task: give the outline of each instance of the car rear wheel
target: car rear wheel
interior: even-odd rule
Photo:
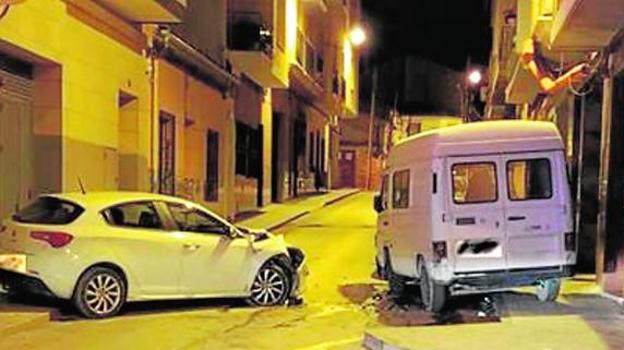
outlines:
[[[552,279],[542,280],[538,282],[536,289],[536,293],[539,300],[543,302],[551,302],[556,300],[559,294],[561,282],[560,278],[554,278]]]
[[[92,319],[97,319],[110,317],[116,315],[125,303],[126,295],[126,287],[125,282],[121,275],[116,271],[112,269],[104,267],[95,267],[86,271],[81,277],[78,282],[72,299],[74,304],[77,309],[84,317]]]
[[[431,312],[438,312],[442,310],[446,302],[448,292],[446,286],[436,283],[431,279],[424,263],[421,263],[419,268],[420,272],[420,286],[421,300],[425,309]]]
[[[272,306],[284,304],[288,298],[291,288],[291,282],[289,276],[282,267],[274,263],[269,263],[262,267],[255,278],[251,288],[251,295],[248,300],[249,303],[256,306]]]

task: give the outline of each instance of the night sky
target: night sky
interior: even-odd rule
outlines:
[[[374,62],[382,62],[392,58],[412,54],[424,57],[458,70],[463,69],[469,56],[472,62],[487,65],[491,41],[489,0],[361,0],[364,11],[364,20],[371,28],[371,44],[369,52]]]

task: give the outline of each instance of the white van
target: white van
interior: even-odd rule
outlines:
[[[419,283],[423,303],[429,311],[440,311],[448,296],[497,291],[518,286],[536,285],[538,298],[543,301],[554,301],[559,292],[561,278],[571,276],[576,259],[576,238],[573,231],[571,202],[567,176],[563,142],[554,124],[546,122],[524,121],[487,121],[439,129],[407,138],[391,149],[386,169],[382,175],[381,193],[375,197],[375,209],[379,213],[376,240],[378,273],[389,281],[391,289],[396,293],[401,293],[405,284]]]

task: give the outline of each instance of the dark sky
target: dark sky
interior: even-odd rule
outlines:
[[[362,0],[365,22],[372,27],[370,52],[375,59],[382,61],[409,53],[425,57],[458,70],[463,69],[469,55],[472,62],[487,65],[491,41],[489,6],[489,0]]]

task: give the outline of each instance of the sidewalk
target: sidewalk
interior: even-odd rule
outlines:
[[[308,196],[294,199],[284,203],[271,204],[261,209],[263,213],[253,217],[237,222],[237,225],[258,229],[262,229],[275,230],[312,212],[333,204],[348,197],[360,192],[360,189],[341,189],[328,192],[324,194]]]
[[[401,350],[442,349],[446,350],[497,349],[552,349],[578,350],[624,349],[624,317],[621,307],[612,300],[602,297],[597,285],[589,279],[581,276],[564,282],[561,295],[557,302],[544,304],[536,300],[530,289],[522,288],[497,296],[497,306],[501,313],[501,322],[451,326],[397,327],[375,327],[368,329],[365,334],[363,344],[366,349],[375,350]]]

